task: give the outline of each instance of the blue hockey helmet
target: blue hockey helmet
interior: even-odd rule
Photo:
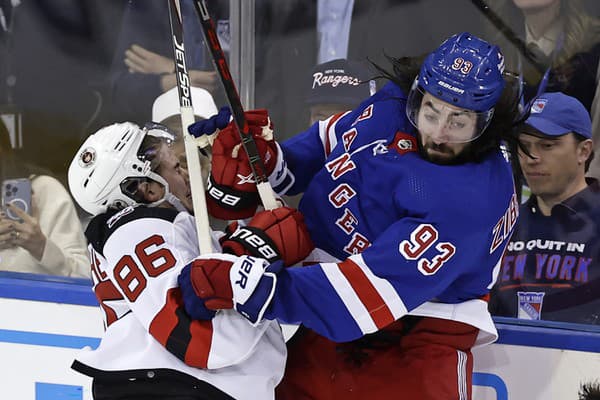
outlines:
[[[498,46],[493,45],[469,33],[465,32],[453,36],[444,41],[438,48],[426,57],[409,93],[406,111],[409,119],[418,128],[418,114],[423,97],[426,93],[455,107],[472,111],[478,115],[478,129],[467,138],[456,141],[469,141],[473,140],[481,135],[491,120],[494,107],[503,92],[505,82],[503,77],[504,67],[504,58]]]
[[[486,111],[492,109],[500,97],[504,87],[504,58],[498,46],[493,45],[469,33],[465,32],[449,38],[427,57],[422,64],[418,78],[418,84],[426,91],[438,98],[459,107],[476,111]]]

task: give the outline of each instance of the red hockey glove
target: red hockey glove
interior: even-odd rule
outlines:
[[[221,240],[223,251],[240,256],[244,254],[267,259],[271,263],[281,259],[285,266],[291,266],[303,260],[315,248],[305,225],[302,214],[298,210],[288,207],[281,207],[276,209],[261,211],[253,217],[247,226],[241,226],[236,222],[231,223],[227,228],[227,234]]]
[[[228,220],[248,218],[254,214],[259,203],[256,185],[249,162],[248,157],[241,143],[240,136],[232,122],[219,132],[213,144],[212,153],[211,174],[209,178],[207,202],[209,213],[217,218]],[[273,138],[273,127],[266,110],[262,109],[245,112],[245,114],[249,129],[256,143],[257,149],[265,167],[267,175],[271,174],[277,163],[277,147]]]
[[[260,322],[274,294],[276,282],[276,275],[284,265],[280,262],[271,265],[263,259],[247,256],[237,257],[226,254],[211,254],[199,257],[186,266],[179,275],[178,279],[187,313],[192,313],[194,309],[188,310],[188,305],[196,303],[200,300],[206,308],[211,310],[226,309],[235,309],[247,318],[254,324]]]

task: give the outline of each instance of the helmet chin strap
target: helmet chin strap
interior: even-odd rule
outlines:
[[[181,212],[183,211],[188,212],[188,211],[183,204],[180,199],[170,192],[168,183],[166,181],[163,177],[153,172],[148,173],[148,177],[160,183],[164,186],[165,192],[162,198],[152,203],[148,204],[149,207],[155,207],[161,204],[166,201],[174,207],[177,211]]]
[[[188,212],[188,211],[184,206],[180,199],[171,193],[167,191],[164,196],[163,199],[172,205],[177,211],[181,212],[186,211],[184,212]]]

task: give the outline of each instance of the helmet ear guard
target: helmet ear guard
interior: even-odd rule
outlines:
[[[69,166],[68,175],[69,189],[78,205],[93,216],[105,212],[109,207],[122,208],[143,203],[143,199],[137,191],[139,183],[151,179],[165,186],[165,194],[162,199],[147,205],[155,206],[165,201],[170,193],[168,183],[159,175],[152,170],[160,163],[157,150],[151,146],[143,149],[146,137],[153,137],[152,141],[157,144],[163,142],[169,144],[165,137],[154,135],[148,130],[129,122],[124,122],[110,125],[102,128],[87,138],[80,148]]]

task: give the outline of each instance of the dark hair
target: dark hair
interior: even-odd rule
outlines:
[[[582,383],[578,392],[578,400],[600,400],[600,385],[597,381],[593,382]]]
[[[465,149],[465,153],[461,160],[479,162],[492,151],[499,149],[503,141],[507,142],[508,149],[513,154],[517,147],[524,149],[518,140],[516,127],[524,120],[519,109],[520,99],[522,95],[520,82],[516,74],[509,72],[505,72],[504,77],[506,84],[501,96],[494,108],[494,114],[490,123],[482,135],[476,139]],[[392,65],[392,73],[372,62],[374,66],[381,74],[380,78],[386,78],[397,84],[407,95],[414,80],[418,74],[422,63],[427,54],[421,56],[396,58],[385,55]]]
[[[0,152],[2,152],[6,150],[10,150],[12,147],[10,140],[9,133],[7,128],[2,120],[0,118]]]
[[[3,122],[0,119],[0,181],[7,179],[28,178],[33,175],[52,175],[49,171],[45,169],[26,162],[22,161],[20,157],[12,148],[8,130]]]

